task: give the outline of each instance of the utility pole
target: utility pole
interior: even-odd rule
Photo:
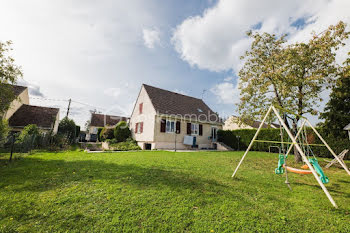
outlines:
[[[69,112],[70,111],[71,99],[69,99],[69,104],[68,105],[66,117],[68,118]]]

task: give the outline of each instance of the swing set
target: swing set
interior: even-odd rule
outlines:
[[[294,116],[299,116],[278,106],[271,105],[268,110],[263,120],[236,168],[232,176],[234,177],[247,154],[250,150],[254,142],[277,143],[281,145],[279,148],[278,164],[274,174],[285,174],[287,178],[285,182],[291,190],[288,178],[288,172],[300,174],[313,174],[313,175],[332,204],[336,208],[338,208],[335,202],[330,194],[324,184],[329,183],[329,178],[326,176],[318,162],[310,146],[326,146],[337,162],[343,167],[346,172],[350,175],[350,171],[342,160],[339,158],[309,121],[306,117],[300,116],[298,117],[302,120],[300,127]],[[275,115],[280,123],[280,129],[281,141],[276,141],[258,140],[256,139],[264,123],[272,111]],[[300,169],[288,166],[287,165],[287,159],[289,154],[294,147],[301,156],[304,164]],[[308,125],[324,144],[310,144],[307,137],[306,124]],[[277,109],[283,112],[282,118]],[[291,132],[291,128],[295,128],[295,132]],[[284,140],[287,135],[287,141]],[[291,123],[294,127],[290,127]]]

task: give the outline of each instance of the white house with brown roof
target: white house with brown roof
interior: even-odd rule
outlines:
[[[59,108],[53,108],[38,106],[29,105],[29,101],[28,88],[23,86],[13,85],[12,84],[15,97],[16,98],[12,101],[8,110],[2,114],[2,119],[7,119],[11,130],[16,131],[20,131],[26,126],[30,124],[36,124],[40,130],[48,132],[50,131],[54,134],[56,134],[58,130],[59,118]]]
[[[195,148],[202,149],[216,148],[217,131],[222,128],[223,124],[217,113],[214,112],[200,99],[169,91],[143,84],[140,91],[130,119],[130,127],[133,137],[142,149],[176,149],[191,149]]]

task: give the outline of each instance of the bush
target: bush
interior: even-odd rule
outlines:
[[[58,134],[63,135],[68,139],[69,143],[73,143],[75,140],[77,134],[76,130],[77,130],[75,122],[67,117],[64,117],[60,122],[58,128]]]
[[[218,130],[218,141],[222,142],[229,146],[235,150],[238,150],[238,144],[239,146],[239,150],[246,150],[250,143],[256,132],[256,129],[244,129],[240,130]],[[348,138],[337,138],[326,136],[322,129],[317,129],[318,131],[325,140],[334,151],[337,155],[344,149],[350,148],[350,142]],[[256,140],[281,141],[280,133],[280,129],[261,129],[261,130]],[[310,146],[315,156],[322,157],[327,157],[329,158],[334,157],[332,155],[325,146]],[[269,151],[269,146],[276,146],[280,147],[280,144],[277,143],[255,142],[250,150],[255,151]],[[311,128],[307,128],[308,142],[312,144],[323,144],[322,142],[313,131]],[[287,142],[291,142],[291,141],[284,130],[284,141]],[[350,156],[347,155],[348,159]]]
[[[5,120],[0,120],[0,146],[1,146],[6,142],[9,131],[9,129],[8,122]]]
[[[98,130],[97,137],[98,135],[98,141],[101,142],[102,141],[101,136],[101,132],[103,129],[103,127],[99,127]]]
[[[108,139],[113,139],[114,137],[114,129],[107,125],[108,126],[106,126],[101,130],[100,135],[101,141],[104,141]]]
[[[129,138],[131,137],[131,132],[128,126],[127,122],[123,121],[120,121],[116,126],[114,130],[114,136],[117,142],[124,142]]]
[[[125,142],[116,142],[116,140],[108,140],[110,149],[112,150],[123,151],[135,150],[139,150],[142,149],[138,146],[136,141],[131,139],[132,138],[128,138]]]

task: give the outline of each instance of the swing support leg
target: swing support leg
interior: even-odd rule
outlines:
[[[320,179],[317,173],[309,161],[304,153],[300,147],[297,143],[296,139],[292,134],[282,119],[278,112],[274,106],[272,106],[272,109],[276,115],[278,119],[286,131],[288,135],[294,144],[295,147],[298,151],[302,157],[305,163],[307,164],[315,178],[321,187],[331,203],[335,208],[338,208],[335,202],[325,186]]]
[[[304,120],[301,125],[295,137],[297,139],[300,133],[301,133],[304,126],[306,122],[306,120]],[[286,158],[288,156],[292,149],[294,145],[293,143],[289,148],[286,154]]]
[[[269,115],[271,111],[273,106],[271,105],[268,110],[265,116],[258,129],[250,143],[247,149],[242,157],[233,174],[232,177],[234,177],[243,161],[245,157],[251,148],[261,129],[264,123]]]
[[[349,176],[350,174],[350,172],[346,165],[345,165],[343,161],[341,161],[337,155],[335,153],[329,146],[327,143],[314,127],[312,126],[310,122],[306,119],[306,120],[308,124],[313,130],[315,133],[326,146],[327,148],[330,152],[335,158],[339,163],[340,164],[341,164],[344,169],[348,174]]]

